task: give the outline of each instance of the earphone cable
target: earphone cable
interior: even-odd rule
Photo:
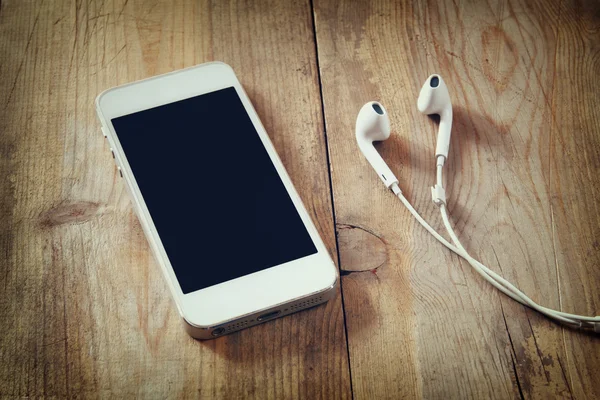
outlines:
[[[527,305],[547,316],[566,322],[562,318],[572,319],[576,325],[586,324],[587,328],[590,323],[595,330],[600,330],[600,317],[594,317],[578,315],[564,312],[552,309],[539,305],[511,283],[472,257],[470,255],[462,245],[451,225],[446,204],[439,204],[439,206],[444,225],[447,231],[455,245],[468,255],[469,259],[465,258],[476,270],[478,266],[487,274],[489,278],[494,280],[511,292],[521,300],[521,304]],[[438,164],[436,181],[440,186],[445,198],[445,192],[443,188],[442,171],[438,157]],[[477,263],[476,267],[473,263]]]
[[[583,323],[587,327],[593,327],[597,332],[600,328],[600,317],[592,317],[582,316],[561,312],[544,307],[536,303],[513,285],[478,261],[472,257],[461,244],[451,226],[448,218],[445,204],[440,204],[440,209],[444,220],[444,224],[450,235],[457,246],[453,245],[444,238],[427,223],[418,213],[410,203],[403,195],[398,186],[394,184],[391,189],[420,224],[441,243],[449,249],[464,259],[487,281],[499,290],[514,300],[535,310],[549,317],[570,325],[581,327]],[[437,182],[441,182],[441,172],[438,176]]]
[[[437,240],[449,249],[458,255],[464,258],[465,252],[462,250],[456,247],[449,242],[429,225],[414,208],[404,196],[397,185],[392,185],[391,188],[399,199],[420,224]],[[492,284],[508,296],[523,304],[523,300],[507,289],[503,287],[494,281]]]

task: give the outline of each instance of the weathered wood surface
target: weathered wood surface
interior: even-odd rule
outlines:
[[[438,71],[449,85],[454,107],[454,126],[446,178],[452,221],[467,249],[544,305],[590,315],[600,312],[600,176],[600,124],[596,78],[600,73],[600,5],[595,2],[506,0],[497,2],[338,2],[322,0],[299,2],[215,2],[186,0],[38,1],[0,1],[0,319],[0,397],[55,397],[344,398],[600,398],[600,338],[565,329],[504,297],[433,240],[381,184],[354,144],[354,120],[362,103],[380,99],[392,116],[393,137],[377,147],[400,179],[405,194],[426,219],[442,230],[437,209],[431,204],[429,188],[435,178],[433,158],[437,124],[416,111],[416,98],[425,77]],[[212,60],[222,60],[232,65],[252,100],[285,165],[342,272],[342,295],[326,305],[211,341],[197,342],[186,336],[130,204],[96,120],[93,99],[104,88]]]

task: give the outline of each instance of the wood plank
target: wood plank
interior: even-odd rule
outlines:
[[[432,204],[429,188],[435,180],[434,150],[437,124],[416,110],[416,98],[427,75],[438,71],[449,85],[454,108],[453,138],[445,175],[453,224],[466,247],[484,263],[499,272],[543,305],[591,315],[598,310],[598,269],[600,255],[594,251],[600,214],[596,200],[600,178],[592,174],[599,150],[595,79],[597,72],[597,5],[577,6],[568,2],[560,6],[548,1],[451,2],[331,2],[316,0],[314,8],[326,125],[332,171],[332,181],[353,385],[355,398],[509,398],[597,397],[600,383],[592,379],[600,366],[598,338],[563,328],[503,296],[474,273],[469,266],[436,243],[382,185],[355,145],[354,121],[361,105],[370,100],[382,100],[392,118],[392,138],[377,147],[400,179],[400,186],[419,212],[441,232],[439,212]],[[581,156],[575,150],[581,146],[588,150]],[[583,102],[583,111],[573,107]]]
[[[553,102],[552,129],[549,133],[548,150],[548,172],[546,178],[552,194],[550,202],[553,224],[554,244],[556,248],[556,272],[559,277],[559,303],[565,311],[581,313],[588,315],[600,315],[600,214],[599,198],[600,194],[600,179],[597,174],[600,169],[600,125],[598,96],[600,92],[596,84],[600,70],[600,32],[598,28],[600,19],[600,4],[592,2],[563,2],[559,8],[554,86],[552,94]],[[596,335],[583,335],[563,331],[565,358],[548,360],[558,364],[564,372],[573,396],[577,398],[600,398],[600,383],[598,379],[600,368],[600,337]]]
[[[276,1],[240,2],[115,0],[111,1],[2,1],[0,7],[0,252],[3,256],[0,265],[0,397],[102,397],[201,398],[346,398],[350,396],[349,370],[340,295],[326,305],[208,342],[193,341],[183,330],[173,302],[134,214],[123,183],[117,174],[94,111],[94,96],[109,87],[211,60],[222,60],[233,66],[252,100],[283,161],[331,253],[336,254],[311,11],[308,1],[282,4]]]

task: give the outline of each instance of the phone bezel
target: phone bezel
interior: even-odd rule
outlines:
[[[337,269],[307,212],[271,142],[254,108],[230,66],[220,62],[212,62],[105,90],[96,99],[97,111],[103,127],[133,200],[133,204],[152,249],[164,274],[181,315],[191,325],[202,328],[207,328],[310,295],[332,288],[336,283],[338,276]],[[243,276],[187,294],[183,293],[119,141],[111,121],[114,118],[222,89],[228,87],[234,87],[293,202],[317,250],[315,254]],[[230,195],[243,197],[243,193],[235,193],[235,177],[223,177],[232,181]]]

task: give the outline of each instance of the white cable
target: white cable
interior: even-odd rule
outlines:
[[[506,289],[522,300],[521,303],[526,305],[551,318],[553,318],[566,323],[580,325],[583,323],[594,322],[600,322],[600,318],[589,317],[565,313],[559,311],[544,307],[536,303],[530,298],[512,284],[480,263],[478,263],[484,271],[488,273],[488,277],[504,287]],[[440,209],[445,226],[455,245],[466,253],[468,254],[460,242],[455,232],[452,228],[449,220],[446,207],[443,204]],[[472,264],[477,261],[470,256],[467,260],[475,269],[476,267]]]
[[[451,244],[429,225],[418,213],[410,203],[403,195],[396,184],[393,184],[391,187],[394,192],[401,201],[409,211],[425,229],[441,243],[449,249],[463,258],[469,254]],[[512,293],[506,289],[502,287],[496,287],[501,291],[518,302],[523,303],[519,298]]]
[[[475,268],[481,268],[486,275],[485,278],[490,282],[496,283],[506,289],[519,298],[521,303],[526,305],[552,318],[555,318],[563,322],[573,324],[578,324],[575,320],[557,315],[553,312],[549,312],[543,309],[536,303],[514,286],[495,273],[491,274],[488,272],[494,272],[486,268],[482,268],[478,265],[474,264],[474,260],[470,255],[466,260]],[[443,204],[440,208],[444,224],[455,245],[460,249],[466,252],[466,251],[458,239],[450,224],[446,208]]]
[[[592,317],[573,314],[563,312],[544,307],[536,303],[515,286],[493,271],[473,258],[469,254],[469,258],[473,261],[469,263],[475,268],[472,262],[476,262],[479,267],[492,279],[504,287],[522,300],[521,303],[527,305],[543,314],[567,323],[574,323],[578,325],[584,323],[587,325],[591,324],[596,329],[600,330],[600,317]],[[445,203],[440,204],[440,211],[447,231],[455,245],[462,250],[468,255],[468,253],[464,247],[460,242],[450,223]],[[440,186],[443,192],[442,169],[438,158],[438,164],[436,181]],[[568,322],[564,319],[570,319],[574,322]]]
[[[454,252],[465,259],[482,277],[499,290],[516,301],[525,305],[530,305],[515,294],[501,285],[495,280],[490,278],[481,267],[485,267],[476,260],[471,257],[467,252],[454,246],[440,235],[423,219],[402,194],[401,192],[396,192],[393,184],[392,189],[401,201],[422,226],[441,243]],[[566,323],[577,324],[574,321],[564,318],[559,317],[559,319]]]
[[[397,184],[392,184],[391,189],[421,225],[441,243],[454,252],[465,259],[483,278],[503,293],[522,304],[528,306],[549,317],[570,325],[581,326],[582,322],[587,326],[592,325],[596,331],[600,330],[600,317],[589,317],[560,312],[539,305],[528,297],[516,287],[475,259],[465,250],[455,233],[452,229],[448,218],[444,198],[444,203],[440,204],[440,208],[445,226],[456,245],[452,245],[430,226],[418,213],[403,195]],[[442,191],[441,182],[441,165],[438,165],[437,181]]]
[[[547,315],[557,315],[568,318],[594,322],[599,320],[598,318],[582,316],[558,311],[541,306],[534,302],[526,295],[512,284],[496,273],[479,262],[479,265],[490,278],[495,280],[522,300],[522,304],[530,305],[535,304],[535,309]],[[465,248],[461,244],[450,223],[447,211],[445,204],[440,205],[440,210],[444,224],[455,245],[468,254]],[[441,185],[442,183],[442,172],[438,162],[437,177],[436,181]]]
[[[509,291],[511,291],[518,299],[511,297],[522,304],[527,305],[529,298],[523,293],[503,278],[479,262],[478,265],[490,278],[495,280]],[[444,207],[445,210],[445,191],[443,187],[443,181],[442,176],[444,160],[443,157],[437,157],[437,165],[436,184],[438,187],[438,191],[441,193],[444,200],[443,202],[439,201],[441,199],[434,199],[434,203]],[[457,235],[451,236],[451,237],[456,246],[464,252],[468,254],[466,250],[458,240]],[[449,225],[445,225],[447,230]],[[445,211],[441,211],[443,215]]]

